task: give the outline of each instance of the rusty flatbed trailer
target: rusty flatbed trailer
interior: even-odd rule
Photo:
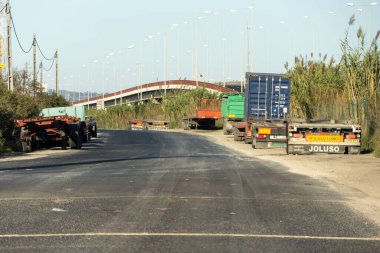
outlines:
[[[71,149],[80,149],[82,146],[81,123],[80,125],[81,120],[78,118],[70,116],[52,116],[50,117],[39,117],[16,120],[16,126],[20,128],[20,140],[22,144],[23,152],[31,152],[39,148],[57,146],[61,146],[62,149],[66,149],[68,145]]]
[[[192,114],[190,116],[183,118],[182,126],[184,130],[193,129],[214,129],[216,120],[221,119],[222,117],[220,100],[216,99],[199,99],[198,103],[194,109]]]

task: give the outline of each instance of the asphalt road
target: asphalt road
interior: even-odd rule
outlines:
[[[351,211],[345,203],[350,196],[342,196],[324,184],[307,177],[293,174],[276,164],[261,161],[257,158],[245,157],[208,141],[204,137],[179,133],[144,131],[102,131],[99,138],[85,145],[82,151],[59,151],[42,159],[5,162],[0,160],[0,252],[380,252],[380,229],[364,217]]]

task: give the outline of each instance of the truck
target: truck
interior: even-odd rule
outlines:
[[[221,109],[223,121],[223,134],[226,135],[230,135],[234,130],[234,124],[242,122],[244,118],[244,94],[235,92],[230,92],[228,93],[222,93],[220,97],[221,101]]]
[[[32,152],[39,148],[55,146],[60,146],[63,150],[67,148],[68,144],[73,149],[80,149],[82,146],[81,126],[80,125],[81,119],[71,116],[65,115],[63,116],[54,116],[30,118],[27,118],[16,120],[16,125],[20,130],[20,139],[23,152]]]
[[[290,110],[290,94],[291,82],[289,78],[282,74],[262,73],[256,73],[248,72],[246,75],[246,84],[245,94],[244,113],[246,124],[244,134],[244,140],[246,144],[251,144],[254,149],[268,148],[285,147],[287,146],[287,124],[288,114]]]
[[[40,116],[44,117],[53,116],[62,116],[66,115],[78,118],[80,119],[81,133],[83,142],[91,141],[91,137],[97,137],[97,127],[95,119],[91,116],[86,116],[85,110],[85,106],[67,106],[65,107],[58,107],[41,109],[43,110],[40,112]]]
[[[216,125],[215,124],[217,120],[222,118],[221,110],[220,101],[219,99],[200,99],[193,110],[190,114],[190,116],[184,117],[182,122],[182,126],[184,130],[193,129],[214,129]]]
[[[330,153],[360,154],[361,148],[361,126],[348,121],[324,120],[292,120],[288,122],[288,134],[287,153],[290,154],[319,153]]]

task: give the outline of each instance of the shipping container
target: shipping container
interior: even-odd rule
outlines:
[[[290,110],[290,94],[291,84],[290,79],[284,75],[280,74],[252,73],[246,73],[246,83],[244,112],[245,120],[247,121],[244,139],[245,143],[251,143],[253,148],[263,148],[286,147],[287,141],[286,121]]]
[[[247,83],[245,91],[245,114],[246,120],[250,122],[260,120],[284,120],[289,112],[290,102],[290,79],[280,74],[247,73],[246,75]]]

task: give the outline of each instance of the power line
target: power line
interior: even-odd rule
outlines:
[[[19,39],[14,23],[13,18],[11,12],[12,11],[9,11],[11,19],[11,20],[13,27],[14,32],[19,46],[24,53],[28,54],[31,50],[33,47],[33,41],[32,43],[29,49],[30,50],[25,50],[22,46]]]
[[[6,5],[4,5],[4,6],[0,11],[1,13],[6,7]]]
[[[43,64],[42,65],[42,66],[44,70],[44,71],[49,72],[52,68],[55,62],[55,57],[54,57],[52,62],[49,68],[47,69],[45,68]]]
[[[37,38],[35,41],[37,46],[39,50],[39,51],[45,60],[50,61],[54,61],[55,57],[55,53],[51,58],[47,58],[43,53],[41,49],[37,40]]]

